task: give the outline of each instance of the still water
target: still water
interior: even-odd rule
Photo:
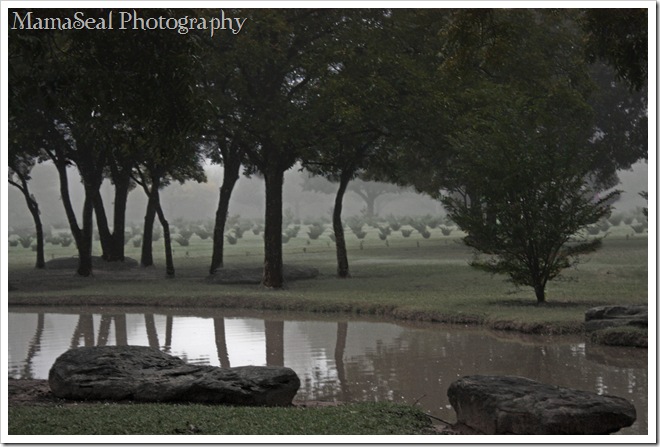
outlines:
[[[296,399],[332,401],[393,401],[419,405],[430,414],[450,422],[455,422],[455,415],[446,395],[448,386],[459,377],[474,374],[519,375],[546,383],[624,397],[637,408],[637,422],[619,434],[647,434],[648,382],[647,351],[639,349],[603,347],[586,343],[579,337],[556,337],[524,336],[452,325],[395,323],[373,320],[274,313],[253,313],[222,310],[179,310],[156,308],[61,308],[11,307],[8,320],[9,378],[47,379],[49,369],[57,357],[72,347],[105,345],[142,345],[155,347],[193,363],[230,367],[245,365],[273,365],[290,367],[299,375],[302,384]]]

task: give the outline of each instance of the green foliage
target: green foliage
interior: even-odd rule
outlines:
[[[588,102],[593,86],[580,48],[574,44],[578,39],[576,28],[559,15],[536,10],[471,10],[456,12],[452,19],[457,26],[448,31],[447,38],[453,45],[447,47],[443,66],[448,76],[463,86],[447,94],[454,119],[453,127],[444,134],[444,159],[431,162],[433,177],[425,177],[414,170],[412,181],[419,188],[435,195],[444,190],[442,200],[450,218],[466,233],[465,243],[486,255],[485,259],[477,258],[471,265],[492,273],[506,274],[514,284],[534,287],[538,302],[544,302],[547,282],[578,261],[578,254],[594,252],[600,245],[600,240],[579,239],[580,230],[608,216],[611,204],[619,192],[602,193],[611,183],[611,167],[603,155],[608,149],[595,145],[593,111]],[[525,54],[523,65],[515,55]]]
[[[647,78],[648,19],[649,21],[648,9],[642,8],[609,9],[593,8],[582,11],[579,21],[586,32],[587,46],[585,50],[587,57],[592,61],[600,59],[605,61],[617,70],[618,77],[622,79],[633,89],[639,90],[645,85]]]

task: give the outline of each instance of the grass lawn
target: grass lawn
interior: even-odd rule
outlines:
[[[420,410],[414,407],[387,403],[363,403],[328,407],[308,408],[291,407],[279,408],[160,404],[88,404],[53,407],[33,406],[19,406],[8,409],[8,433],[12,435],[85,435],[240,435],[414,435],[434,433],[430,419]]]
[[[73,270],[34,270],[34,252],[20,247],[9,247],[9,280],[17,289],[9,294],[9,304],[124,305],[143,305],[189,307],[228,307],[319,312],[345,312],[378,315],[401,319],[483,324],[492,328],[554,334],[581,332],[585,309],[599,305],[618,304],[645,304],[648,300],[648,241],[646,235],[633,235],[623,227],[612,227],[601,250],[584,258],[577,267],[565,271],[564,278],[550,283],[547,288],[547,305],[538,306],[531,288],[516,289],[502,277],[489,275],[469,267],[467,263],[473,256],[471,250],[461,243],[462,232],[455,230],[449,238],[436,229],[428,240],[415,233],[408,238],[393,233],[386,244],[377,237],[379,231],[371,228],[362,242],[349,232],[347,238],[352,279],[342,280],[335,277],[336,262],[334,245],[328,236],[330,229],[317,240],[309,240],[304,229],[284,246],[284,263],[317,267],[321,274],[317,279],[289,282],[284,290],[269,290],[257,285],[213,285],[205,281],[211,254],[211,241],[192,236],[189,246],[183,247],[174,242],[176,279],[165,279],[162,240],[154,243],[155,267],[133,269],[129,271],[97,271],[92,278],[78,278]],[[225,267],[257,267],[263,263],[262,237],[247,232],[235,245],[225,244]],[[46,259],[75,255],[75,248],[46,244]],[[139,260],[139,249],[129,241],[126,247],[126,256]],[[98,244],[93,253],[101,254]]]

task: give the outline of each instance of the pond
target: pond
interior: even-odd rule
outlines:
[[[455,423],[455,415],[446,395],[448,386],[461,376],[477,374],[519,375],[546,383],[624,397],[637,408],[637,420],[633,426],[622,430],[619,434],[647,434],[648,384],[647,351],[641,349],[605,347],[586,343],[582,337],[566,336],[556,337],[528,336],[464,326],[383,321],[347,316],[238,311],[222,309],[102,308],[11,307],[8,320],[8,354],[9,378],[47,379],[49,369],[58,355],[73,347],[104,345],[142,345],[155,347],[193,363],[230,367],[245,365],[282,365],[294,369],[301,379],[301,387],[295,399],[333,401],[392,401],[418,405],[431,415]]]

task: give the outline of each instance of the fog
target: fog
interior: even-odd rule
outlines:
[[[170,221],[181,219],[188,221],[206,221],[214,218],[223,174],[222,166],[208,164],[204,167],[208,178],[206,183],[187,182],[183,184],[174,183],[161,191],[161,201],[166,217]],[[52,227],[69,228],[60,196],[57,172],[51,161],[35,166],[30,184],[31,192],[39,203],[42,221],[46,230]],[[284,210],[290,210],[296,219],[324,216],[330,218],[335,195],[303,191],[301,184],[307,174],[295,168],[286,172],[284,187]],[[445,211],[437,200],[410,190],[402,190],[401,194],[385,194],[377,199],[375,212],[381,216],[393,215],[398,216],[444,215]],[[230,202],[229,214],[249,218],[264,218],[264,181],[254,176],[250,178],[241,177],[236,186]],[[633,211],[638,207],[648,206],[646,200],[639,196],[639,191],[649,191],[647,162],[641,162],[634,165],[632,170],[619,172],[621,183],[618,188],[624,191],[620,200],[614,205],[617,212]],[[23,196],[17,188],[8,184],[8,224],[10,228],[30,228],[34,225]],[[147,199],[141,188],[137,187],[129,194],[126,223],[142,224],[146,208]],[[72,167],[69,171],[70,193],[77,213],[81,212],[84,194],[76,169]],[[365,207],[365,202],[352,192],[347,192],[344,201],[343,218],[360,214]],[[108,216],[112,216],[113,187],[107,179],[102,186],[102,193]]]

